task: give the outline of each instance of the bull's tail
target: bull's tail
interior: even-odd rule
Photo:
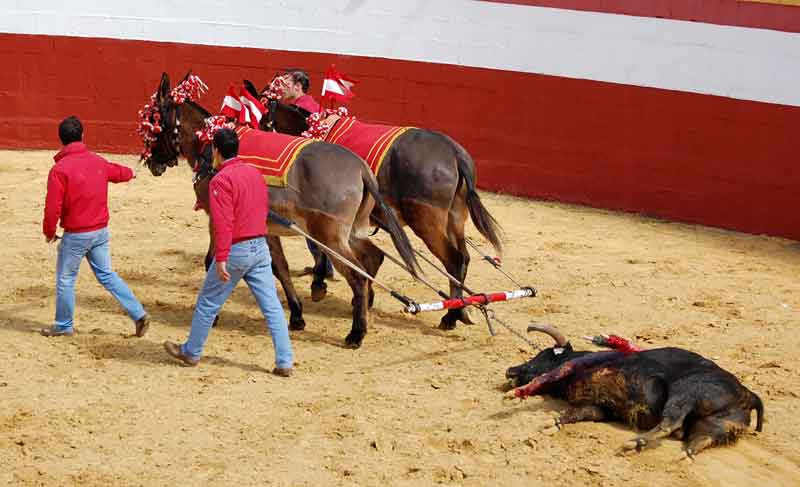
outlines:
[[[499,256],[502,255],[503,248],[501,239],[502,230],[498,222],[488,211],[482,203],[479,195],[476,190],[474,170],[474,163],[471,157],[465,149],[456,142],[448,137],[454,149],[456,157],[459,175],[464,182],[467,190],[466,199],[466,203],[473,223],[481,235],[485,237],[491,244]]]
[[[756,409],[757,416],[756,431],[761,432],[763,428],[763,420],[764,410],[763,403],[759,396],[751,392],[751,397],[750,410]]]
[[[385,200],[379,191],[378,182],[366,164],[362,164],[362,179],[365,189],[374,199],[382,217],[381,226],[391,237],[393,243],[400,255],[403,261],[414,277],[419,277],[418,271],[419,266],[414,254],[412,246],[408,237],[402,229],[399,221],[394,211],[387,204]]]

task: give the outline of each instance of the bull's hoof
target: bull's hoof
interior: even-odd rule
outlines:
[[[218,325],[219,321],[219,316],[216,316],[212,324],[212,327],[216,327]]]
[[[311,296],[313,302],[318,302],[322,300],[326,297],[327,291],[327,285],[323,282],[313,282],[311,285]]]
[[[291,317],[289,324],[289,329],[295,331],[305,330],[306,325],[305,320],[301,317]]]
[[[632,455],[641,452],[647,443],[646,439],[642,437],[637,437],[633,439],[626,442],[622,445],[622,455]]]
[[[351,331],[345,339],[345,344],[347,348],[353,349],[357,349],[361,347],[363,341],[364,335],[363,333],[357,333]]]
[[[475,322],[473,318],[469,308],[463,308],[460,310],[460,315],[459,320],[468,325],[472,325],[476,323]]]
[[[374,290],[371,286],[368,291],[369,291],[368,298],[368,308],[372,308],[374,304],[375,294]]]

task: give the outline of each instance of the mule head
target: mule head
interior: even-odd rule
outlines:
[[[274,131],[295,136],[299,136],[309,128],[306,119],[312,114],[306,110],[297,106],[284,103],[280,100],[268,96],[271,88],[277,79],[281,79],[283,75],[277,74],[272,80],[261,92],[262,98],[267,98],[264,101],[267,111],[262,118],[259,124],[260,129],[266,131]],[[252,83],[245,79],[244,83],[249,92],[252,86],[253,87]]]
[[[202,127],[203,119],[208,116],[208,112],[198,105],[188,100],[180,104],[175,102],[171,89],[169,75],[164,71],[155,94],[152,98],[148,115],[150,123],[159,127],[153,138],[149,143],[149,156],[144,159],[144,163],[155,177],[162,175],[168,167],[177,166],[179,157],[184,156],[190,160],[190,164],[195,163],[191,154],[200,149],[194,132]],[[187,80],[191,73],[190,70],[182,80]]]
[[[528,327],[528,332],[540,332],[548,335],[555,341],[554,346],[540,351],[537,355],[527,362],[507,369],[506,373],[506,377],[513,387],[518,387],[528,383],[536,377],[552,370],[558,367],[566,362],[584,353],[574,351],[572,346],[562,334],[554,327],[550,325],[532,325]]]

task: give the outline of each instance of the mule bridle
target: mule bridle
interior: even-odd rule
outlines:
[[[267,119],[265,127],[266,127],[266,131],[276,132],[275,121],[275,113],[276,115],[278,101],[274,99],[269,99],[267,106],[267,114],[266,112]]]

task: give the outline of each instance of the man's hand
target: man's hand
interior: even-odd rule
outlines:
[[[131,168],[133,175],[131,179],[136,179],[137,175],[137,169],[135,168]]]
[[[217,262],[216,268],[218,277],[221,281],[226,282],[230,280],[230,275],[227,270],[226,266],[226,262]]]
[[[51,243],[59,239],[58,235],[54,234],[54,235],[49,237],[45,235],[45,240],[47,243]]]

